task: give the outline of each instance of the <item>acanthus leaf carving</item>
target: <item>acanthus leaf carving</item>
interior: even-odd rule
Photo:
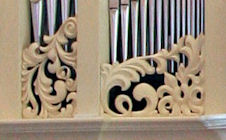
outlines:
[[[75,39],[77,36],[77,25],[75,17],[71,17],[66,20],[61,26],[54,36],[44,36],[44,41],[48,46],[40,46],[37,42],[33,43],[27,48],[23,51],[22,62],[22,98],[23,110],[22,114],[24,118],[45,118],[68,117],[72,117],[76,111],[76,97],[77,91],[76,74],[77,54],[76,41],[73,42],[71,46],[71,51],[68,52],[63,49],[63,46],[68,43],[68,39]]]
[[[178,44],[174,44],[173,48],[169,51],[165,50],[164,49],[156,54],[152,55],[133,58],[121,63],[122,64],[117,63],[112,65],[108,64],[102,64],[102,81],[101,102],[103,109],[105,115],[112,116],[120,117],[153,116],[185,116],[202,115],[204,112],[204,108],[205,92],[202,86],[204,79],[204,71],[203,73],[204,59],[201,50],[204,43],[204,35],[201,34],[195,39],[191,36],[182,37],[179,41]],[[146,102],[146,106],[142,110],[136,111],[132,110],[134,106],[131,97],[125,94],[117,94],[115,101],[115,106],[118,112],[113,111],[109,106],[110,95],[110,91],[113,87],[120,86],[122,91],[125,91],[130,88],[132,82],[138,82],[138,85],[135,86],[132,93],[133,97],[136,101],[140,101],[144,98]],[[151,75],[155,73],[164,75],[164,84],[159,87],[155,89],[150,85],[146,83],[140,83],[140,76]],[[180,54],[185,54],[188,60],[188,65],[180,64],[177,71],[175,75],[167,72],[167,60],[173,60],[179,64],[180,60]],[[157,66],[156,68],[150,65],[150,61],[156,62]],[[122,103],[127,103],[128,107],[126,108]]]
[[[121,90],[126,90],[130,87],[131,83],[131,81],[135,82],[139,81],[140,77],[140,74],[143,76],[147,73],[149,74],[153,74],[155,72],[155,68],[149,65],[147,61],[146,60],[138,59],[140,60],[132,59],[130,60],[129,60],[124,63],[118,64],[120,63],[115,63],[114,65],[106,64],[102,65],[102,69],[103,73],[102,74],[103,76],[102,81],[103,85],[104,85],[102,89],[102,93],[108,91],[115,86],[118,85],[123,89]],[[125,115],[127,111],[123,106],[122,104],[123,102],[127,102],[129,107],[130,113],[131,111],[131,100],[128,96],[124,95],[117,97],[116,101],[116,105],[117,109]],[[106,94],[102,94],[102,102],[104,102],[103,106],[109,114],[115,115],[118,116],[122,116],[119,114],[117,114],[109,109],[108,104],[108,95]]]

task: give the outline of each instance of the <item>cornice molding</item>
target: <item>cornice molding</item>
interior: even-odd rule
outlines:
[[[226,132],[226,115],[211,115],[213,116],[191,117],[178,117],[146,118],[117,118],[113,119],[103,118],[97,117],[92,119],[88,117],[69,119],[63,119],[55,120],[57,119],[37,120],[18,120],[12,121],[5,120],[0,121],[0,134],[4,134],[13,133],[13,134],[20,133],[52,133],[63,132],[67,133],[72,132],[74,133],[79,132],[118,132],[122,131],[126,132],[137,131],[137,132],[144,131],[189,131],[206,130],[225,129]]]

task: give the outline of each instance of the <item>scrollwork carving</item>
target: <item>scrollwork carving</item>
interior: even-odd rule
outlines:
[[[153,116],[183,116],[202,115],[204,112],[204,107],[205,93],[202,85],[204,81],[204,77],[203,70],[204,60],[203,56],[201,52],[201,48],[204,43],[204,37],[205,36],[201,35],[195,39],[191,36],[187,36],[180,39],[178,43],[174,45],[171,51],[163,50],[156,54],[148,56],[133,58],[126,61],[122,63],[117,63],[112,65],[108,64],[102,64],[102,79],[101,102],[103,109],[105,115],[112,116],[120,117]],[[152,85],[145,83],[140,83],[134,88],[132,93],[133,97],[136,101],[140,101],[145,98],[146,105],[143,110],[135,111],[133,109],[134,106],[131,98],[127,95],[123,94],[119,94],[116,98],[114,102],[116,108],[118,112],[113,111],[109,106],[109,101],[110,91],[113,87],[120,86],[122,91],[127,91],[130,87],[132,82],[139,82],[141,77],[147,74],[151,75],[155,73],[164,75],[164,84],[160,86],[157,90],[152,87]],[[179,65],[180,58],[180,54],[184,54],[188,59],[188,65],[180,64],[177,71],[175,75],[167,72],[167,60],[175,60]],[[156,68],[150,65],[150,59],[157,63],[157,67]],[[123,105],[125,102],[128,106],[127,108]]]
[[[77,55],[76,40],[72,43],[70,52],[66,52],[63,48],[64,45],[67,44],[69,39],[75,39],[77,35],[77,25],[75,17],[71,17],[66,20],[61,26],[55,35],[51,36],[44,36],[44,41],[48,46],[41,46],[37,43],[32,43],[28,48],[24,49],[22,59],[22,101],[23,109],[22,114],[24,118],[45,118],[68,117],[72,117],[76,111],[76,96],[77,88],[76,79]]]

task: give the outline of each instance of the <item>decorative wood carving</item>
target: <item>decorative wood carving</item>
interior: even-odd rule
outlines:
[[[46,118],[69,117],[73,117],[76,111],[76,95],[77,91],[76,76],[77,55],[76,40],[72,43],[70,52],[66,52],[62,47],[69,42],[69,39],[75,39],[77,35],[77,25],[75,17],[71,17],[66,20],[61,26],[57,32],[54,36],[44,36],[44,41],[48,46],[41,46],[37,43],[33,43],[27,48],[23,51],[22,72],[22,102],[23,108],[22,114],[24,118]]]
[[[180,39],[178,43],[174,45],[171,51],[168,51],[164,49],[158,53],[153,55],[135,58],[130,59],[122,63],[117,63],[112,65],[108,64],[102,64],[102,80],[101,103],[105,115],[111,116],[122,117],[126,117],[165,116],[185,116],[200,115],[204,114],[204,109],[205,93],[202,85],[204,81],[204,74],[203,70],[204,60],[201,50],[204,43],[204,35],[201,35],[195,39],[191,36],[187,36]],[[133,109],[134,106],[131,98],[127,95],[123,94],[119,94],[114,101],[117,112],[114,111],[109,107],[110,91],[113,87],[120,86],[122,91],[125,91],[129,89],[131,85],[131,82],[140,82],[140,74],[142,77],[147,74],[151,75],[155,73],[160,74],[164,74],[164,85],[161,86],[156,90],[150,85],[146,83],[139,83],[133,90],[132,94],[134,99],[138,101],[145,99],[146,101],[146,105],[143,110],[135,111]],[[167,60],[175,60],[179,65],[180,59],[180,55],[178,54],[183,54],[187,56],[188,60],[188,65],[180,64],[178,69],[175,75],[171,74],[167,72]],[[154,61],[158,64],[156,68],[150,65],[150,60]],[[127,103],[128,107],[124,107],[123,103]],[[179,80],[180,84],[177,84]],[[189,81],[191,82],[189,85]]]

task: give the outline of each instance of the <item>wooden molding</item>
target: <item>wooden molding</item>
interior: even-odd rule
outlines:
[[[112,119],[97,117],[82,117],[71,119],[53,120],[55,119],[39,120],[14,120],[8,121],[4,120],[0,121],[0,134],[1,138],[9,137],[12,138],[30,138],[34,139],[55,138],[61,138],[72,139],[78,137],[79,139],[87,139],[92,136],[95,140],[97,135],[102,137],[98,137],[98,140],[106,139],[111,137],[113,140],[117,139],[121,139],[126,140],[130,138],[135,135],[141,139],[146,139],[152,137],[154,139],[159,138],[158,134],[164,133],[164,138],[171,138],[173,133],[176,133],[175,139],[182,138],[186,140],[191,137],[192,134],[200,135],[200,137],[195,136],[192,138],[199,140],[207,140],[207,135],[210,138],[217,137],[213,131],[223,135],[226,130],[226,115],[210,115],[212,116],[190,117],[176,117],[168,118],[170,117],[154,118],[122,118]],[[148,137],[142,134],[148,133]],[[185,134],[188,137],[184,137]]]

